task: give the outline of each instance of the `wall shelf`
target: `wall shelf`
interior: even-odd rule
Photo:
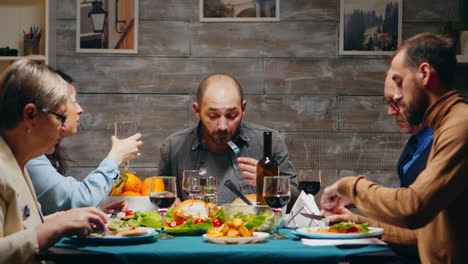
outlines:
[[[45,55],[36,55],[34,56],[0,56],[0,61],[11,61],[11,62],[22,59],[26,59],[42,61],[47,61],[47,59]]]
[[[0,56],[0,73],[4,71],[7,66],[15,61],[24,58],[39,61],[49,64],[49,35],[50,37],[49,16],[50,4],[49,0],[0,0],[0,32],[2,32],[1,47],[8,47],[19,51],[19,56]],[[24,56],[24,47],[23,32],[29,32],[30,27],[37,27],[42,29],[42,36],[39,45],[39,50],[40,54],[27,56]]]

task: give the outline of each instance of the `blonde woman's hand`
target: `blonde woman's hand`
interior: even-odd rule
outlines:
[[[122,200],[122,201],[115,202],[108,204],[103,207],[100,208],[103,212],[107,214],[111,214],[115,211],[120,212],[118,211],[124,212],[128,210],[128,203],[126,200]]]
[[[94,207],[86,207],[82,208],[77,208],[58,213],[49,218],[42,224],[36,227],[36,232],[40,249],[48,248],[54,244],[60,239],[65,236],[77,235],[82,236],[86,235],[96,230],[104,230],[105,225],[108,221],[107,215],[102,211]]]
[[[141,140],[142,136],[140,133],[136,133],[136,134],[127,138],[119,140],[117,137],[113,136],[111,137],[112,145],[111,149],[109,152],[108,157],[112,159],[119,165],[124,162],[134,159],[140,156],[139,148],[144,144]]]

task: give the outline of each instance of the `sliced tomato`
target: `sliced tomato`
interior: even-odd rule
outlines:
[[[354,233],[359,231],[357,227],[355,226],[353,226],[349,228],[345,231],[348,233]]]
[[[216,218],[212,220],[213,227],[217,228],[215,227],[220,227],[222,225],[222,221],[218,218]]]
[[[173,220],[169,222],[166,224],[170,227],[176,227],[177,226],[177,222]]]
[[[195,220],[194,223],[195,224],[202,223],[206,223],[206,221],[200,218],[199,218]]]
[[[135,213],[131,210],[127,210],[125,213],[125,216],[129,216],[134,214]]]
[[[182,221],[177,222],[177,226],[181,225],[186,223],[186,220],[182,220]]]

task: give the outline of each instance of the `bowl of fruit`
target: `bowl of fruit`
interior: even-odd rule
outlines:
[[[133,173],[128,172],[126,173],[122,173],[117,183],[114,184],[110,192],[108,197],[102,202],[100,206],[103,207],[112,203],[121,201],[125,200],[128,204],[128,209],[134,211],[148,212],[152,211],[157,210],[156,206],[152,204],[149,198],[150,178],[147,178],[143,181]],[[157,182],[153,182],[153,188],[157,188]]]

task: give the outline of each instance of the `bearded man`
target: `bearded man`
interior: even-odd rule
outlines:
[[[235,184],[243,194],[254,194],[256,190],[256,165],[263,156],[263,132],[270,131],[273,136],[273,159],[279,164],[281,176],[291,176],[291,206],[299,194],[295,168],[289,160],[287,147],[279,132],[265,127],[242,121],[246,111],[247,102],[244,98],[243,91],[239,83],[232,77],[218,74],[207,77],[198,87],[197,100],[192,106],[196,117],[199,121],[195,127],[176,132],[167,138],[160,149],[159,175],[169,175],[177,177],[178,197],[182,200],[188,199],[188,195],[182,189],[183,170],[206,170],[206,176],[215,176],[217,181],[218,204],[231,203],[237,196],[223,185],[228,179]],[[239,150],[237,155],[228,145],[229,141],[235,142]]]
[[[468,221],[468,212],[465,207],[468,201],[468,105],[453,87],[454,75],[456,68],[456,57],[453,42],[443,37],[429,33],[422,33],[407,40],[395,53],[392,59],[386,82],[386,88],[392,87],[395,89],[385,89],[385,96],[391,105],[398,107],[411,125],[417,125],[423,122],[434,130],[433,141],[426,167],[417,177],[413,183],[404,188],[387,188],[372,182],[364,176],[352,177],[344,177],[324,190],[321,201],[322,209],[326,215],[332,215],[334,221],[347,212],[342,206],[351,202],[370,218],[357,217],[357,222],[368,221],[370,226],[383,226],[385,230],[382,239],[390,243],[417,248],[417,252],[422,263],[465,263],[468,258],[466,247],[468,240],[468,229],[464,227]]]

